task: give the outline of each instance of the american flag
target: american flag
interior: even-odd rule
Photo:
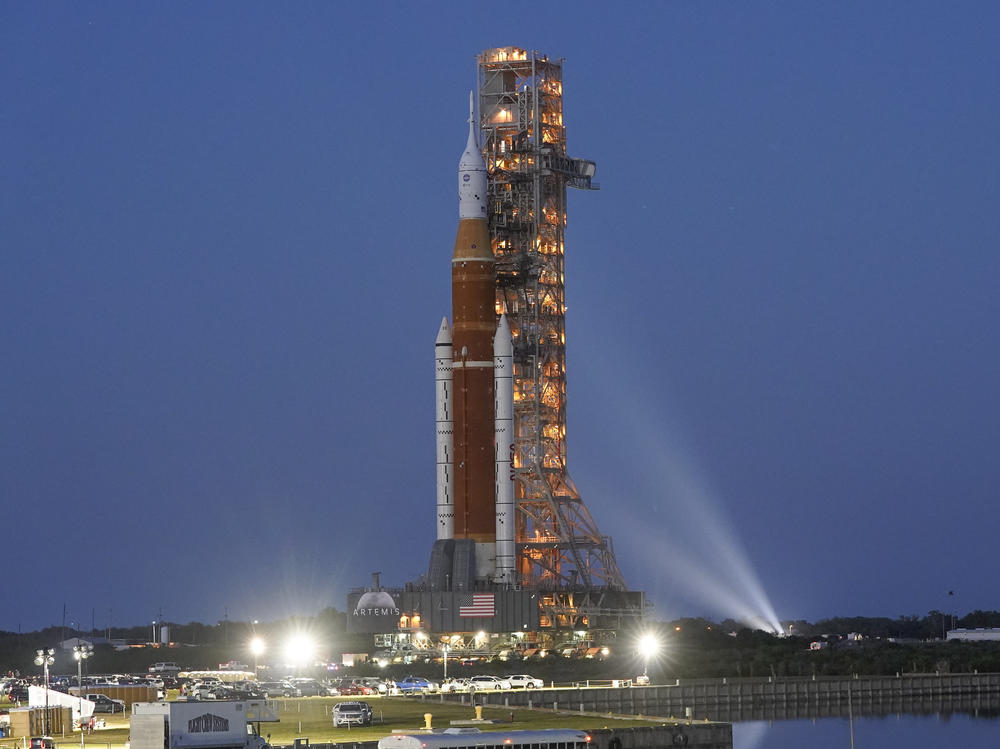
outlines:
[[[494,594],[476,594],[461,596],[459,599],[459,617],[495,617]]]

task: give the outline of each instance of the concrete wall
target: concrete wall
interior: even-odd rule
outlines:
[[[982,698],[1000,695],[1000,674],[941,674],[937,675],[904,675],[896,677],[873,677],[809,679],[738,679],[684,680],[668,686],[613,688],[571,688],[475,694],[476,701],[487,705],[539,707],[615,714],[728,719],[721,711],[746,706],[777,706],[826,705],[845,706],[850,702],[857,706],[886,701],[922,701],[969,696]]]
[[[588,731],[592,737],[592,746],[596,749],[662,749],[666,747],[685,746],[700,749],[733,749],[732,728],[731,724],[715,723],[703,724],[693,723],[677,723],[657,726],[624,728],[609,728]]]
[[[730,724],[710,723],[681,723],[643,727],[627,728],[604,728],[591,730],[583,727],[596,719],[589,717],[581,720],[581,728],[591,734],[593,749],[664,749],[683,746],[692,749],[733,749],[732,728]],[[310,744],[315,749],[376,749],[378,742],[352,742],[332,745]]]

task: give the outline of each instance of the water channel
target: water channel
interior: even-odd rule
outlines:
[[[794,680],[751,679],[737,680],[691,680],[671,686],[626,689],[572,688],[535,693],[509,693],[479,697],[484,702],[543,707],[623,715],[665,716],[665,720],[717,721],[733,725],[733,749],[883,749],[1000,748],[1000,677],[996,674],[932,675]]]
[[[907,749],[936,749],[955,747],[963,749],[1000,748],[1000,694],[978,694],[899,697],[851,701],[847,703],[767,705],[715,707],[716,719],[733,722],[733,749],[885,749],[899,747]]]
[[[1000,724],[995,717],[979,717],[967,714],[944,713],[928,715],[899,714],[881,717],[833,718],[740,722],[733,724],[733,749],[852,749],[975,749],[996,749],[1000,744]]]
[[[715,719],[733,722],[733,749],[903,749],[939,749],[943,748],[982,749],[1000,747],[1000,695],[993,694],[902,697],[853,701],[849,703],[715,706]]]

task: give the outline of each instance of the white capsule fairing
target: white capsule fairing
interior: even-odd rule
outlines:
[[[496,475],[495,481],[496,523],[496,565],[495,582],[513,584],[515,580],[515,532],[513,400],[513,351],[511,331],[506,316],[501,315],[494,340],[494,374],[495,410],[494,414]]]
[[[459,207],[460,219],[479,218],[485,219],[487,215],[487,170],[485,161],[479,149],[473,103],[473,95],[470,91],[469,133],[466,148],[461,157],[458,170],[459,188]]]
[[[446,316],[442,321],[435,343],[435,386],[436,408],[437,490],[437,539],[449,539],[453,537],[454,519],[453,486],[453,420],[451,398],[453,373],[452,362],[452,332]]]

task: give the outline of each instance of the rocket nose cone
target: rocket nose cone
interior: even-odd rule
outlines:
[[[472,92],[470,93],[469,133],[466,147],[460,159],[458,169],[459,205],[459,215],[460,219],[471,218],[487,218],[487,192],[488,182],[486,162],[479,147],[477,138],[478,126],[474,117]]]
[[[494,339],[494,356],[511,356],[513,351],[511,330],[505,314],[502,314],[498,324]]]
[[[503,335],[510,336],[511,334],[509,323],[506,314],[501,314],[498,324],[497,329],[497,333]]]
[[[477,146],[474,144],[471,134],[469,142],[463,152],[459,162],[459,172],[485,172],[487,169],[485,160]]]
[[[441,319],[442,320],[436,340],[436,344],[445,344],[450,345],[452,342],[452,333],[450,325],[446,316]]]

